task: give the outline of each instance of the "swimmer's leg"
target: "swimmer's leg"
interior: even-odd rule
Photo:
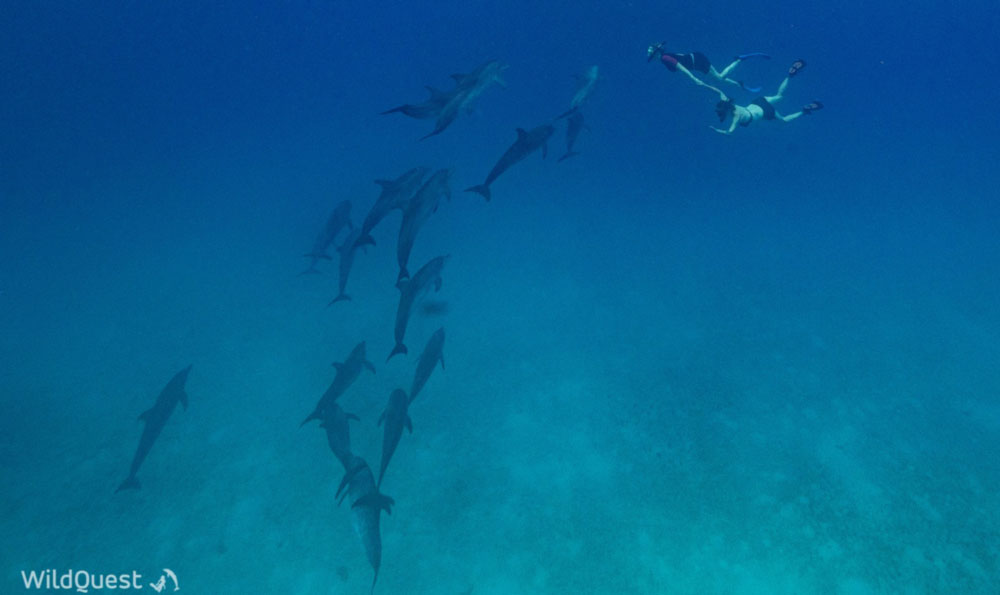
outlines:
[[[779,86],[778,90],[776,95],[766,96],[765,98],[769,103],[773,104],[781,100],[789,82],[789,78],[787,76]]]

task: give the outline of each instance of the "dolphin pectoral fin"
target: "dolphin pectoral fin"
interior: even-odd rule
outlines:
[[[186,392],[182,390],[179,395],[179,399],[185,412],[188,408],[188,396]]]
[[[442,370],[445,370],[445,363],[444,358],[442,353],[440,357],[440,362]]]
[[[152,408],[149,409],[143,412],[137,417],[137,421],[146,421],[152,411]]]
[[[574,156],[579,155],[579,153],[574,151],[570,151],[565,154],[558,159],[557,162],[561,162],[569,158]]]
[[[385,189],[389,188],[393,185],[392,181],[383,179],[375,179],[374,183]]]
[[[450,75],[452,79],[456,81],[456,82],[460,82],[468,76],[468,75],[460,73],[455,73],[451,75]]]
[[[376,373],[375,367],[371,361],[366,360],[363,362],[363,366],[367,369],[370,370],[373,374]]]
[[[339,373],[343,367],[344,364],[339,362],[334,362],[331,364]]]
[[[522,140],[527,133],[526,132],[523,128],[517,128],[516,131],[518,139],[518,141]]]
[[[359,464],[354,467],[346,470],[344,477],[340,483],[334,497],[340,498],[338,501],[338,507],[343,499],[340,492],[344,491],[343,496],[346,497],[347,493],[344,489],[355,476],[364,468],[364,464]]]
[[[413,429],[412,422],[411,418],[407,415],[405,422],[406,427],[408,430],[411,435],[413,433]]]

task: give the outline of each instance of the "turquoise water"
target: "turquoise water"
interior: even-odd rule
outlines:
[[[337,402],[361,420],[351,424],[351,449],[377,470],[383,438],[377,422],[394,387],[409,388],[420,351],[435,329],[446,327],[445,370],[437,369],[409,411],[415,431],[403,434],[380,489],[397,503],[382,519],[378,593],[994,593],[1000,588],[1000,463],[1000,349],[997,142],[997,9],[991,4],[852,3],[840,6],[620,3],[334,4],[295,2],[280,5],[89,6],[10,3],[0,10],[0,382],[0,593],[25,593],[21,571],[141,572],[148,584],[170,567],[185,593],[363,593],[373,577],[348,509],[333,497],[344,472],[315,423],[299,428],[353,346],[364,339],[377,374],[363,373]],[[299,276],[315,236],[338,201],[351,200],[357,225],[379,195],[376,178],[393,178],[413,167],[452,168],[451,191],[417,236],[409,269],[450,253],[432,313],[417,307],[405,335],[410,354],[392,358],[398,212],[374,229],[375,246],[357,253],[346,302],[325,306],[337,293],[337,261],[319,263],[322,275]],[[785,114],[817,98],[825,109],[789,123],[759,121],[727,138],[713,132],[715,96],[645,58],[646,44],[664,39],[675,51],[701,50],[721,67],[735,54],[761,50],[773,56],[741,64],[740,76],[772,93],[794,59],[807,60],[778,108]],[[573,158],[563,161],[565,125],[559,120],[545,160],[536,152],[495,180],[490,203],[462,189],[480,183],[517,135],[566,111],[581,73],[594,64],[601,72]],[[491,58],[503,61],[506,87],[490,87],[440,135],[419,142],[435,122],[379,112],[426,96]],[[177,371],[191,363],[188,410],[176,409],[138,473],[143,488],[118,493],[144,426],[136,421]],[[755,97],[731,86],[738,104]]]

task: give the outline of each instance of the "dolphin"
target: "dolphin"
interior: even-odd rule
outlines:
[[[399,267],[398,281],[409,277],[407,265],[411,250],[417,234],[420,229],[427,220],[437,209],[442,195],[451,197],[451,191],[448,183],[451,172],[447,169],[442,169],[437,171],[428,179],[417,193],[409,202],[404,212],[397,243],[397,260]]]
[[[500,158],[488,175],[483,184],[470,187],[464,191],[469,192],[475,192],[484,196],[488,202],[491,198],[490,184],[498,177],[513,165],[522,160],[537,149],[541,148],[543,157],[547,156],[547,142],[556,129],[551,124],[544,124],[529,131],[519,128],[517,130],[517,139]]]
[[[337,403],[331,403],[325,410],[319,426],[325,429],[329,446],[335,456],[344,466],[346,470],[350,464],[353,456],[350,450],[350,439],[349,420],[359,421],[358,416],[345,412]]]
[[[185,391],[185,384],[192,364],[175,374],[162,390],[152,407],[141,414],[137,420],[145,422],[145,426],[131,464],[128,477],[118,486],[115,493],[128,489],[139,489],[141,486],[136,474],[178,403],[186,410],[188,405],[188,397]]]
[[[333,300],[328,303],[328,306],[342,300],[349,300],[352,298],[344,292],[350,272],[352,268],[355,254],[358,248],[367,245],[375,245],[374,239],[369,235],[362,236],[362,228],[356,228],[349,233],[343,243],[338,249],[340,255],[339,268],[339,293]]]
[[[419,140],[423,140],[441,133],[452,123],[461,112],[470,112],[475,102],[484,91],[494,83],[504,85],[501,75],[507,66],[496,60],[490,60],[476,68],[473,72],[466,74],[453,74],[452,78],[456,81],[456,86],[449,96],[447,101],[438,112],[434,130]]]
[[[375,369],[372,363],[366,359],[366,343],[363,341],[356,345],[343,363],[333,363],[337,371],[334,379],[328,388],[319,400],[313,412],[308,415],[300,425],[300,427],[314,419],[323,419],[326,409],[337,400],[360,375],[362,370],[366,368],[375,374]]]
[[[583,105],[592,93],[599,78],[599,69],[597,64],[588,68],[583,75],[577,76],[578,86],[571,101],[569,110],[561,115],[557,119],[565,117],[569,115],[575,110],[583,106]]]
[[[431,95],[425,102],[418,104],[404,104],[379,113],[384,115],[398,112],[410,117],[417,119],[425,119],[438,116],[443,108],[457,91],[455,90],[444,92],[433,87],[427,86],[426,88]]]
[[[350,200],[344,200],[337,205],[329,216],[323,229],[319,232],[311,250],[304,255],[311,259],[310,266],[299,275],[318,274],[319,270],[315,266],[320,259],[331,259],[326,250],[335,240],[341,230],[346,227],[353,229],[354,227],[350,217],[351,211],[351,204]]]
[[[417,367],[409,395],[410,401],[412,403],[429,378],[439,361],[443,370],[444,369],[443,348],[445,337],[444,328],[442,327],[432,334],[425,347],[418,361]]]
[[[377,424],[381,426],[385,422],[379,478],[376,485],[380,487],[386,469],[401,438],[404,427],[412,434],[412,422],[408,414],[408,407],[409,399],[404,390],[396,388],[390,395],[389,401]]]
[[[394,180],[379,179],[375,181],[382,189],[379,197],[362,224],[362,237],[369,235],[378,223],[393,209],[405,210],[407,202],[420,186],[423,179],[431,169],[426,167],[417,167],[409,170]]]
[[[379,492],[372,472],[366,461],[354,455],[337,490],[338,506],[346,497],[351,503],[352,523],[356,532],[361,540],[368,559],[374,571],[371,593],[373,592],[378,576],[381,560],[380,513],[384,510],[391,515],[391,508],[394,504],[393,499]]]
[[[581,131],[584,127],[584,117],[582,113],[578,108],[574,108],[569,114],[567,122],[566,142],[567,150],[566,154],[559,158],[558,163],[568,158],[580,154],[577,152],[573,151],[573,147]]]
[[[397,311],[394,330],[395,345],[386,361],[395,355],[401,353],[405,355],[408,351],[403,342],[409,318],[414,304],[429,291],[432,284],[437,292],[442,285],[441,272],[450,255],[437,256],[419,269],[412,279],[399,281],[396,286],[400,291],[400,299]]]

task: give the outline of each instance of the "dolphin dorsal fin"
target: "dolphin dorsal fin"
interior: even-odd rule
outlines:
[[[430,100],[438,100],[447,98],[447,93],[436,88],[431,86],[425,86],[430,95]]]
[[[516,130],[518,138],[518,140],[522,140],[527,134],[527,132],[522,128],[517,128]]]
[[[465,79],[468,75],[460,73],[455,73],[451,75],[451,78],[457,82],[460,82]]]
[[[377,179],[373,182],[381,187],[386,189],[390,188],[393,184],[393,182],[389,180],[381,179]]]

